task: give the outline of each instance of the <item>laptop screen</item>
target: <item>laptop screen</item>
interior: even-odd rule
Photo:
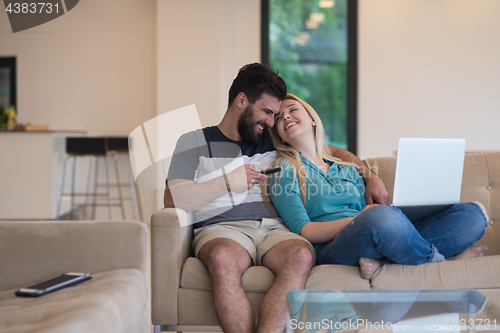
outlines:
[[[398,148],[393,202],[394,206],[430,205],[453,204],[460,201],[465,149],[465,139],[439,139],[417,138],[400,138]]]

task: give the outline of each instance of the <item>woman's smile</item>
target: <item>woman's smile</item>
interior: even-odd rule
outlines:
[[[291,121],[287,123],[286,123],[285,127],[285,131],[289,129],[291,127],[299,123],[296,121]]]

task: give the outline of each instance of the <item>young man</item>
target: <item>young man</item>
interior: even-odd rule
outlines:
[[[315,260],[314,251],[310,243],[300,236],[292,233],[283,225],[280,218],[268,210],[262,201],[260,187],[255,185],[268,177],[258,171],[269,168],[277,157],[267,128],[274,126],[274,118],[279,112],[280,104],[286,95],[286,85],[282,78],[267,66],[253,62],[241,68],[230,89],[228,108],[220,124],[183,135],[178,141],[168,174],[164,200],[165,207],[174,207],[194,212],[196,217],[195,234],[193,246],[195,254],[206,266],[211,276],[216,314],[224,332],[253,332],[255,323],[253,311],[241,285],[241,276],[253,264],[267,266],[277,277],[261,303],[257,332],[281,332],[285,331],[286,290],[303,288]],[[381,203],[385,203],[385,187],[379,178],[370,174],[365,165],[353,155],[341,149],[336,149],[332,153],[345,160],[353,160],[365,170],[368,195]]]

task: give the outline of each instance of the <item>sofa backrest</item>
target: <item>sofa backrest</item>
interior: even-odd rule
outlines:
[[[486,229],[485,235],[479,243],[486,245],[488,248],[488,255],[496,254],[500,254],[500,242],[495,242],[495,235],[500,235],[500,152],[490,152],[486,153],[465,153],[464,169],[460,202],[478,201],[482,203],[486,208],[489,215],[489,228]],[[396,162],[396,157],[382,157],[380,158],[371,158],[364,160],[371,170],[378,174],[386,185],[389,194],[386,204],[392,204]]]
[[[0,291],[19,288],[66,272],[87,272],[93,274],[118,269],[130,268],[140,270],[149,280],[149,232],[147,224],[136,221],[74,221],[0,221]]]

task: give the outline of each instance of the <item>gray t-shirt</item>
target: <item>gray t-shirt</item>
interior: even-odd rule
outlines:
[[[228,138],[221,132],[217,126],[213,126],[187,133],[180,137],[177,143],[166,180],[181,179],[191,180],[197,183],[202,183],[229,173],[243,164],[254,164],[258,171],[272,166],[276,159],[276,153],[269,133],[264,131],[261,141],[255,145],[251,145],[243,141],[235,141]],[[268,210],[262,199],[260,186],[255,186],[245,193],[227,193],[195,211],[194,215],[196,223],[194,228],[225,221],[258,220],[265,218],[272,218],[280,220],[279,216]]]

